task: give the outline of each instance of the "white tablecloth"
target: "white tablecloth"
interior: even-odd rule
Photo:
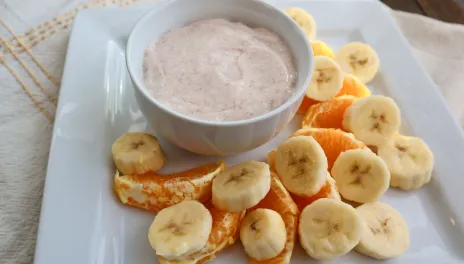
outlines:
[[[0,263],[32,263],[34,254],[35,243],[52,129],[52,125],[70,27],[74,15],[78,9],[109,5],[125,6],[133,4],[134,0],[99,0],[95,1],[75,0],[0,0],[0,167]],[[412,46],[415,54],[425,67],[441,91],[459,122],[464,126],[464,103],[461,102],[464,97],[464,76],[462,72],[464,68],[464,26],[444,23],[417,15],[391,11]]]

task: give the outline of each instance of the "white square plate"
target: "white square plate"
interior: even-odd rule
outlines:
[[[122,205],[112,192],[112,180],[115,169],[112,163],[110,151],[111,144],[123,133],[129,131],[150,131],[134,99],[133,90],[126,69],[124,52],[126,40],[133,25],[149,8],[140,6],[124,9],[110,8],[80,12],[74,23],[67,55],[50,154],[35,260],[37,264],[94,264],[126,263],[149,264],[156,263],[156,257],[148,242],[147,230],[155,215],[135,208]],[[419,190],[407,192],[390,189],[382,199],[399,210],[408,223],[411,233],[411,246],[405,255],[384,263],[464,263],[464,191],[464,138],[460,129],[451,116],[441,96],[427,75],[413,57],[406,41],[385,8],[377,1],[273,1],[280,8],[301,6],[313,14],[318,25],[318,37],[336,49],[350,41],[363,41],[372,45],[379,55],[381,63],[380,71],[369,86],[373,91],[393,97],[401,108],[404,120],[403,133],[423,137],[435,154],[436,165],[431,183]],[[179,171],[217,159],[193,154],[176,148],[167,142],[161,141],[169,160],[164,172]],[[275,147],[297,128],[300,122],[297,116],[287,129],[267,144],[247,153],[225,159],[229,165],[249,159],[265,160],[267,152]],[[240,242],[218,255],[214,263],[248,263]],[[350,253],[330,263],[374,263],[379,262],[350,251]],[[304,263],[312,261],[297,245],[291,263]]]

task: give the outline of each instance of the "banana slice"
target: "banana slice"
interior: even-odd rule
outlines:
[[[396,135],[392,141],[388,144],[379,146],[377,151],[380,158],[384,160],[391,174],[390,186],[397,187],[405,190],[416,189],[421,187],[430,181],[434,165],[434,159],[433,154],[426,143],[421,138]]]
[[[136,132],[130,132],[124,134],[115,141],[112,146],[112,154],[117,169],[125,175],[144,174],[143,173],[156,171],[164,165],[165,160],[165,156],[156,137],[148,133]]]
[[[409,248],[410,242],[408,226],[402,216],[393,208],[389,205],[384,203],[375,202],[359,206],[356,210],[363,220],[363,229],[360,242],[355,248],[356,251],[362,254],[378,259],[384,259],[396,257],[401,255]]]
[[[226,169],[213,180],[212,189],[212,201],[215,207],[224,211],[233,212],[240,212],[256,205],[264,198],[270,189],[270,182],[271,182],[269,165],[263,162],[253,161],[247,161]]]
[[[346,109],[343,119],[343,128],[348,131],[352,132],[356,138],[362,141],[367,145],[378,146],[389,143],[397,132],[401,124],[401,117],[399,108],[392,98],[379,95],[374,95],[369,97],[359,99]]]
[[[322,41],[314,40],[315,41],[311,41],[311,46],[313,51],[313,55],[316,56],[327,56],[333,59],[335,59],[335,56],[333,51],[326,43]]]
[[[330,190],[328,194],[327,193],[327,198],[335,199],[341,201],[341,197],[337,185],[336,187],[336,182],[331,176],[329,172],[327,174],[327,182],[330,186]]]
[[[208,209],[201,203],[196,201],[184,201],[162,210],[157,214],[149,229],[148,236],[149,241],[156,254],[170,260],[175,259],[179,259],[185,256],[193,253],[203,248],[206,244],[212,229],[212,216]]]
[[[378,200],[388,189],[390,182],[390,173],[384,161],[368,149],[353,149],[341,153],[332,167],[331,174],[334,179],[342,197],[348,200],[360,203],[372,202]]]
[[[289,139],[282,143],[278,148],[276,154],[275,168],[278,175],[284,185],[289,192],[301,196],[311,196],[315,194],[325,185],[328,166],[327,159],[322,148],[312,136],[297,136]]]
[[[378,70],[379,66],[379,59],[377,54],[373,48],[366,44],[358,42],[353,42],[342,46],[336,55],[336,60],[342,70],[347,73],[351,74],[359,78],[362,82],[367,83],[371,81],[375,76]]]
[[[361,218],[353,207],[338,200],[327,198],[322,198],[305,207],[300,216],[300,220],[298,228],[300,243],[310,257],[317,259],[332,259],[345,254],[352,250],[359,242],[361,238],[362,228],[362,222]]]
[[[285,224],[280,214],[273,210],[267,209],[259,208],[247,214],[241,225],[240,234],[240,238],[245,251],[248,255],[256,260],[261,261],[276,257],[284,249],[287,238],[287,234]]]
[[[314,20],[312,16],[303,9],[301,8],[293,7],[285,10],[285,13],[291,17],[301,28],[303,30],[310,40],[315,40],[316,36],[316,25]]]
[[[314,69],[311,80],[306,91],[306,96],[312,99],[319,101],[323,101],[328,100],[332,98],[339,93],[343,85],[344,75],[342,71],[335,61],[331,58],[327,56],[316,56],[314,59]]]

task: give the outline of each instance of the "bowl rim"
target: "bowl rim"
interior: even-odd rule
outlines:
[[[139,90],[147,100],[168,114],[181,119],[186,122],[202,125],[217,127],[229,127],[245,125],[256,123],[273,117],[277,115],[290,107],[304,95],[309,84],[314,68],[314,57],[310,41],[302,29],[293,19],[280,9],[272,5],[261,0],[247,0],[247,1],[262,5],[273,12],[281,15],[296,30],[305,43],[308,48],[308,53],[309,69],[301,89],[294,92],[296,93],[284,103],[278,107],[266,113],[247,119],[232,121],[210,121],[187,116],[172,110],[156,100],[147,90],[143,88],[144,86],[140,84],[140,80],[134,77],[133,69],[134,65],[131,62],[132,52],[131,52],[136,33],[143,24],[164,7],[177,1],[183,1],[181,0],[167,0],[159,3],[139,19],[133,27],[129,35],[126,47],[125,58],[126,56],[126,66],[130,77],[134,84],[135,88]],[[296,54],[293,50],[290,49],[294,58]],[[296,71],[298,75],[300,72]]]

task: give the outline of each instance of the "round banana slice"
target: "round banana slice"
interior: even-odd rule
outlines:
[[[327,56],[333,59],[335,59],[335,56],[333,51],[325,42],[317,40],[313,40],[315,41],[311,41],[311,46],[313,51],[313,55],[316,56]]]
[[[256,205],[264,198],[270,189],[270,182],[271,182],[269,165],[263,162],[253,161],[247,161],[226,169],[213,180],[212,189],[212,201],[215,207],[221,210],[231,212],[240,212]]]
[[[156,171],[164,165],[165,160],[165,156],[156,137],[148,133],[136,132],[130,132],[124,134],[115,141],[112,146],[112,154],[117,169],[125,175],[144,174],[143,173]]]
[[[336,183],[336,182],[332,177],[328,171],[327,174],[327,184],[331,185],[330,186],[330,190],[329,193],[328,193],[326,198],[336,199],[340,201],[341,201],[341,197],[337,186]]]
[[[341,153],[332,167],[331,174],[335,181],[341,195],[348,200],[360,203],[372,202],[378,200],[388,189],[390,182],[390,173],[384,161],[368,149],[353,149]]]
[[[272,210],[259,208],[247,214],[242,222],[240,232],[240,238],[245,251],[250,257],[256,260],[261,261],[276,257],[284,249],[287,238],[287,234],[285,224],[280,214]]]
[[[374,202],[376,203],[370,203],[359,206],[356,210],[363,220],[363,229],[360,242],[355,248],[356,251],[362,254],[378,259],[384,259],[396,257],[401,255],[409,248],[410,242],[408,226],[402,216],[393,208],[389,205],[384,203]]]
[[[292,7],[285,10],[285,13],[291,17],[301,28],[303,30],[310,40],[315,40],[316,36],[316,25],[314,20],[312,16],[304,10],[305,9],[294,7]]]
[[[367,145],[378,146],[385,144],[392,140],[400,127],[401,123],[401,117],[399,108],[393,99],[385,96],[378,95],[374,95],[369,97],[358,99],[350,106],[345,111],[342,124],[344,129],[354,134],[356,138],[362,141]]]
[[[322,198],[305,207],[300,216],[300,221],[298,227],[299,237],[300,243],[310,257],[322,260],[332,259],[345,254],[352,250],[359,242],[361,238],[362,226],[362,221],[355,209],[351,206],[335,199],[326,198]]]
[[[358,42],[352,42],[341,47],[335,57],[337,62],[340,66],[343,71],[347,73],[351,74],[359,78],[362,82],[367,83],[371,81],[375,76],[378,70],[379,66],[379,59],[377,54],[373,48],[366,44]]]
[[[149,228],[148,235],[149,242],[158,255],[170,260],[175,259],[180,259],[184,256],[191,254],[203,248],[207,244],[212,227],[212,216],[208,209],[201,203],[196,201],[184,201],[162,210],[157,214],[153,222]]]
[[[278,148],[276,154],[275,168],[278,175],[284,185],[289,192],[301,196],[311,196],[317,193],[325,185],[328,166],[327,159],[323,150],[314,138],[310,136],[297,136],[289,139],[282,143]]]
[[[344,75],[340,68],[334,60],[327,56],[316,56],[314,59],[314,69],[311,80],[306,91],[306,96],[312,99],[319,101],[323,101],[328,100],[332,98],[339,93],[343,85]]]
[[[390,186],[397,187],[405,190],[416,189],[421,187],[430,181],[434,165],[434,159],[433,154],[426,143],[421,138],[396,135],[392,141],[388,144],[384,145],[378,147],[378,155],[386,164],[391,174]]]

